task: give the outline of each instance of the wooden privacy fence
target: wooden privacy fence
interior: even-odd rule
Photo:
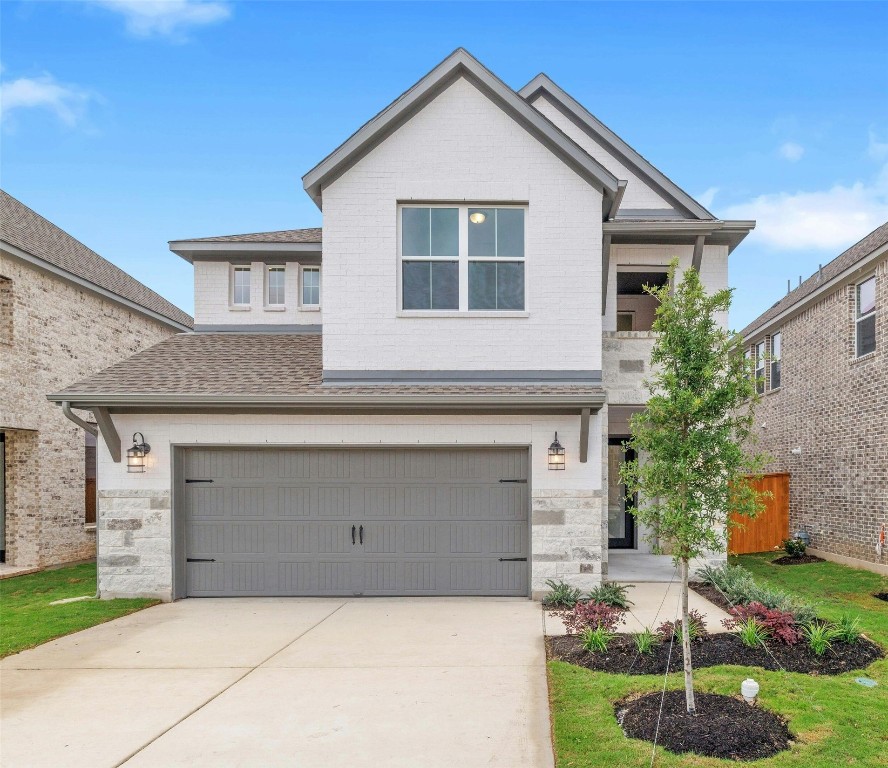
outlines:
[[[733,554],[743,554],[769,551],[780,546],[785,539],[789,537],[789,483],[790,475],[786,473],[775,473],[748,480],[757,491],[770,491],[772,497],[764,500],[765,509],[757,518],[751,519],[744,516],[732,515],[731,519],[740,523],[742,527],[732,527],[729,532],[728,553]]]

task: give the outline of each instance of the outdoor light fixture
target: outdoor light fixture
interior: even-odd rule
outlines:
[[[748,704],[753,704],[759,692],[760,688],[759,684],[752,678],[746,678],[741,685],[741,693],[743,697]]]
[[[472,223],[477,224],[482,224],[486,220],[486,216],[483,212],[477,211],[470,214],[469,218]]]
[[[565,449],[560,443],[556,431],[554,440],[550,445],[548,451],[548,470],[565,470]]]
[[[146,468],[145,457],[150,451],[150,445],[145,442],[142,433],[136,432],[133,436],[133,446],[127,450],[127,469],[128,473],[144,473]],[[137,436],[141,441],[137,440]]]

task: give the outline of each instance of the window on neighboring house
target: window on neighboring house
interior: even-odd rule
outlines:
[[[250,306],[250,289],[251,271],[250,267],[244,266],[236,266],[232,268],[232,304],[238,306]]]
[[[525,307],[525,209],[521,207],[442,206],[401,207],[400,257],[401,261],[401,309],[407,310],[490,311],[523,311]]]
[[[760,394],[764,392],[765,388],[765,372],[766,346],[764,341],[755,345],[755,367],[756,391]]]
[[[302,306],[311,308],[320,307],[320,269],[317,267],[302,267]]]
[[[4,276],[0,276],[0,344],[11,345],[13,340],[13,281],[9,278]]]
[[[772,390],[778,389],[781,385],[781,358],[782,334],[779,331],[771,336],[770,376],[769,388]]]
[[[871,353],[876,350],[876,278],[874,276],[856,285],[856,353],[858,357]]]
[[[285,305],[285,282],[286,270],[285,266],[274,265],[267,267],[266,282],[266,303],[270,306],[281,306]]]
[[[93,526],[96,522],[96,479],[97,475],[96,468],[96,437],[89,432],[85,431],[84,458],[85,482],[85,513],[84,522]]]

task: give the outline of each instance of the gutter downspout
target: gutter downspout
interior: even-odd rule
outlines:
[[[63,401],[61,404],[63,414],[71,421],[75,424],[91,434],[95,437],[98,437],[98,428],[96,424],[91,424],[75,414],[71,409],[69,401]],[[95,529],[97,562],[98,564],[99,541],[99,527],[97,518],[97,523]],[[100,595],[98,585],[98,567],[97,572],[96,591],[93,599],[100,599]]]

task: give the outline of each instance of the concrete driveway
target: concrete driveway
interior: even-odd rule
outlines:
[[[473,598],[397,599],[195,599],[160,605],[2,660],[2,765],[9,768],[144,766],[291,766],[296,768],[486,766],[547,768],[552,763],[540,604],[520,599]]]

